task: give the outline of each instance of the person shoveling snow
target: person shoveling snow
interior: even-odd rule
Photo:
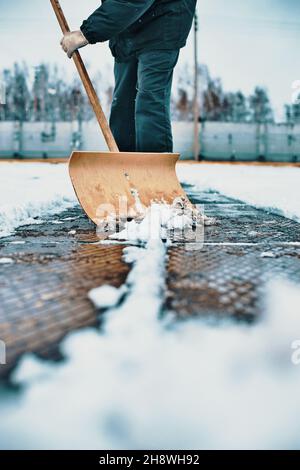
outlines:
[[[105,0],[99,8],[86,20],[82,24],[80,30],[66,33],[60,43],[70,59],[78,48],[109,40],[110,49],[115,59],[114,70],[116,80],[110,119],[110,126],[120,151],[128,152],[173,152],[173,147],[170,116],[170,102],[173,71],[177,63],[180,49],[185,46],[191,27],[197,0],[133,0],[125,2],[121,0]]]
[[[178,60],[180,49],[184,47],[191,28],[196,6],[196,0],[133,0],[126,2],[119,0],[105,0],[99,8],[84,22],[79,30],[71,32],[58,0],[50,0],[64,35],[60,44],[70,59],[72,56],[91,103],[110,152],[74,152],[71,157],[69,167],[71,179],[78,199],[89,218],[98,225],[105,206],[106,212],[115,213],[120,206],[120,201],[126,201],[126,211],[133,217],[139,216],[134,211],[136,190],[138,193],[142,204],[149,208],[154,201],[172,205],[175,198],[188,199],[176,176],[175,166],[180,154],[173,154],[173,144],[170,113],[170,101],[173,72]],[[115,58],[115,85],[109,125],[104,114],[93,86],[78,50],[88,45],[109,40],[112,53]]]

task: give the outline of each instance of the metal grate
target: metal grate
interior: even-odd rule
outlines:
[[[188,251],[185,246],[170,248],[169,253],[166,306],[182,318],[191,315],[216,315],[226,317],[230,316],[251,321],[263,311],[263,297],[267,281],[275,277],[286,277],[300,283],[300,224],[276,214],[256,209],[250,206],[215,193],[202,193],[195,191],[193,187],[187,186],[185,188],[193,202],[204,205],[206,215],[217,218],[218,225],[205,227],[205,240],[203,248],[193,251]]]
[[[18,229],[13,237],[0,240],[1,256],[12,257],[16,263],[0,268],[0,338],[6,342],[8,365],[0,368],[0,375],[6,375],[24,352],[34,352],[46,358],[60,358],[58,344],[67,333],[79,328],[96,325],[99,320],[93,307],[87,298],[88,290],[104,284],[120,286],[125,280],[130,268],[122,260],[123,245],[98,245],[94,227],[77,207],[41,225],[34,225]],[[219,317],[231,317],[252,322],[263,310],[263,296],[267,280],[275,276],[284,276],[300,283],[300,224],[277,215],[262,211],[215,193],[199,193],[191,187],[186,188],[194,202],[204,205],[206,215],[216,217],[219,225],[205,227],[205,245],[199,250],[189,251],[186,244],[178,243],[169,248],[165,303],[166,309],[171,310],[181,319],[191,315]],[[271,252],[273,257],[262,257],[263,252]],[[26,241],[25,245],[12,244],[12,242]]]
[[[0,270],[1,301],[0,306],[0,339],[6,342],[7,356],[7,366],[0,368],[0,374],[7,374],[19,356],[26,352],[35,352],[45,357],[55,358],[59,356],[57,345],[69,331],[80,328],[97,324],[97,315],[87,296],[90,289],[106,284],[120,286],[126,278],[130,267],[122,261],[122,246],[108,246],[91,244],[90,241],[96,241],[93,226],[87,225],[85,220],[78,218],[75,223],[81,227],[80,233],[74,237],[64,235],[64,240],[54,244],[55,231],[50,223],[39,226],[40,236],[34,238],[33,233],[38,229],[34,226],[25,228],[26,236],[22,230],[18,231],[15,238],[21,237],[26,240],[26,245],[12,245],[4,241],[1,253],[12,257],[15,263]]]
[[[263,311],[263,295],[267,281],[274,277],[284,276],[300,283],[300,247],[296,249],[277,246],[271,249],[276,258],[266,258],[261,256],[265,250],[263,246],[252,247],[230,246],[205,246],[199,251],[188,251],[183,247],[170,249],[169,254],[168,277],[168,288],[166,306],[176,312],[181,317],[192,315],[220,315],[224,317],[232,316],[251,321]]]

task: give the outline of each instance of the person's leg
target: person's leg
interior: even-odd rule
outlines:
[[[114,70],[115,78],[115,87],[114,91],[110,117],[110,125],[111,129],[120,151],[130,151],[134,152],[136,149],[135,122],[135,102],[137,90],[137,59],[133,57],[130,61],[121,63],[115,62]]]
[[[138,59],[138,90],[136,100],[135,112],[136,130],[136,150],[140,152],[173,152],[173,142],[171,125],[170,110],[171,88],[174,68],[177,63],[179,55],[179,50],[158,50],[156,51],[146,51],[139,54]]]

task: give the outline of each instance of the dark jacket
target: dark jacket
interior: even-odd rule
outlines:
[[[117,59],[123,60],[129,57],[136,52],[143,50],[160,49],[178,49],[184,46],[191,28],[197,0],[103,0],[102,4],[88,19],[83,22],[81,29],[90,44],[110,40],[110,47],[113,54]]]

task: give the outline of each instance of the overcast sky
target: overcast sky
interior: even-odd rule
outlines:
[[[225,89],[234,91],[240,89],[248,95],[256,85],[267,86],[278,117],[283,104],[291,101],[292,83],[300,78],[300,0],[197,0],[200,23],[199,40],[199,49],[200,61],[207,64],[212,76],[221,77]],[[74,73],[74,66],[64,55],[58,44],[61,36],[49,0],[0,0],[0,39],[1,43],[0,62],[0,69],[10,66],[13,62],[24,60],[32,67],[42,61],[56,63],[66,68],[66,74],[70,76]],[[100,0],[75,1],[71,0],[60,0],[72,29],[78,29],[84,19],[99,6]],[[113,63],[106,43],[85,48],[83,55],[93,73],[100,69],[107,73],[107,64]],[[187,46],[181,53],[180,63],[192,62],[193,53],[191,36]]]

